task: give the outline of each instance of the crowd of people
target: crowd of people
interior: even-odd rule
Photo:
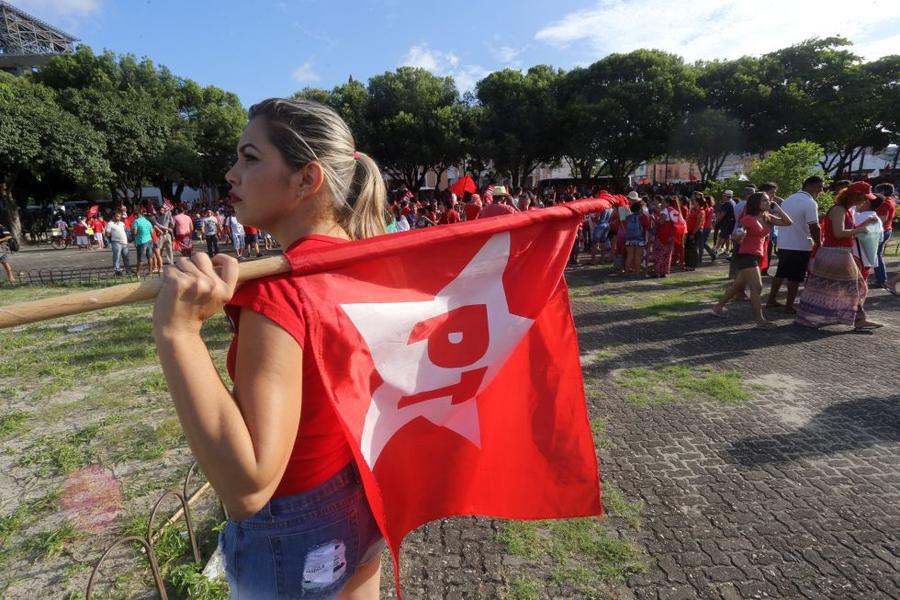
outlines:
[[[802,188],[785,199],[779,196],[777,183],[747,186],[738,194],[726,189],[719,199],[692,186],[679,190],[642,186],[604,210],[586,216],[569,260],[577,266],[581,252],[588,252],[590,265],[612,261],[611,277],[667,278],[673,270],[692,271],[701,266],[707,256],[709,265],[721,260],[729,262],[730,287],[711,311],[718,317],[728,317],[727,304],[736,299],[749,299],[757,327],[769,330],[777,325],[765,317],[763,309],[777,309],[795,317],[796,324],[813,328],[834,324],[852,325],[854,331],[869,332],[882,326],[867,318],[864,307],[871,276],[875,280],[870,284],[896,295],[900,274],[889,280],[884,261],[884,248],[891,236],[897,201],[893,184],[881,184],[873,190],[868,182],[839,181],[833,186],[834,206],[821,214],[816,199],[825,190],[825,181],[814,175],[803,182]],[[609,195],[602,191],[568,185],[536,190],[525,188],[509,191],[503,186],[490,186],[481,193],[467,194],[461,199],[448,191],[420,199],[404,189],[392,195],[390,231],[403,231],[542,208],[583,197]],[[772,277],[768,297],[763,297],[763,276]],[[783,287],[787,289],[784,301],[779,298]]]
[[[160,273],[163,266],[173,262],[175,253],[188,257],[192,255],[195,242],[203,240],[208,255],[212,257],[221,251],[221,246],[230,246],[240,260],[261,256],[270,251],[277,245],[270,234],[240,223],[225,199],[221,199],[215,205],[201,204],[190,206],[180,204],[174,205],[166,199],[160,204],[150,201],[136,202],[132,208],[124,203],[104,213],[97,207],[93,207],[84,214],[56,213],[53,225],[56,235],[70,239],[81,251],[111,249],[113,270],[116,276],[132,273],[138,276]],[[0,252],[0,262],[8,266],[8,260]],[[136,254],[136,262],[132,268],[131,250]]]

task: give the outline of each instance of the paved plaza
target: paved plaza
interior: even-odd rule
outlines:
[[[813,331],[799,328],[774,310],[766,313],[781,325],[771,332],[751,329],[748,303],[734,304],[728,321],[708,315],[709,301],[696,302],[695,287],[707,280],[720,283],[726,267],[719,265],[689,274],[676,274],[664,284],[656,280],[619,280],[608,277],[606,267],[588,266],[568,270],[592,417],[605,420],[604,444],[599,445],[603,482],[618,489],[629,502],[642,504],[639,529],[616,528],[613,533],[631,539],[646,557],[647,570],[614,582],[599,595],[625,599],[756,598],[861,599],[900,598],[900,380],[895,359],[900,349],[900,300],[881,290],[872,291],[867,305],[873,319],[887,325],[872,335],[852,334],[840,328]],[[507,551],[501,540],[503,521],[481,518],[459,518],[431,524],[410,535],[403,546],[402,577],[407,598],[477,598],[520,597],[511,586],[512,573],[522,571],[523,558]],[[629,400],[627,390],[616,383],[617,372],[634,367],[658,369],[675,365],[738,372],[753,394],[750,400],[728,403],[690,398],[644,404]],[[26,249],[13,258],[22,270],[46,264],[105,264],[109,253]],[[540,577],[536,597],[583,597],[565,582]],[[649,297],[662,289],[671,300],[671,311],[630,306],[628,299]],[[385,598],[395,595],[388,566],[382,585]]]

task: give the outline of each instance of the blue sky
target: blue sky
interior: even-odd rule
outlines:
[[[9,0],[13,4],[78,37],[97,51],[105,49],[147,57],[170,68],[174,73],[236,92],[246,106],[270,96],[286,96],[306,86],[330,88],[352,76],[362,80],[404,64],[427,68],[436,74],[453,76],[463,91],[488,73],[504,67],[522,68],[541,63],[567,68],[586,65],[611,52],[653,47],[677,53],[690,60],[724,58],[767,52],[811,37],[842,34],[855,42],[857,52],[869,59],[900,51],[900,2],[889,0],[783,0],[694,0],[689,4],[668,0],[600,0],[403,2],[396,0],[369,2],[342,2],[331,0]]]

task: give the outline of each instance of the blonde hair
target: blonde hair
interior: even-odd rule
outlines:
[[[356,150],[352,133],[343,119],[332,109],[317,102],[304,99],[291,100],[272,98],[251,106],[249,113],[250,120],[260,117],[265,119],[271,143],[277,148],[287,164],[296,170],[315,160],[321,165],[326,182],[334,202],[334,212],[338,223],[352,239],[362,239],[386,233],[387,212],[386,189],[379,167],[371,157]]]

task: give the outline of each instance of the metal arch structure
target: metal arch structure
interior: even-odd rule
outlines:
[[[76,38],[19,9],[4,1],[0,0],[0,69],[17,74],[44,64],[53,57],[62,54],[74,52]]]

